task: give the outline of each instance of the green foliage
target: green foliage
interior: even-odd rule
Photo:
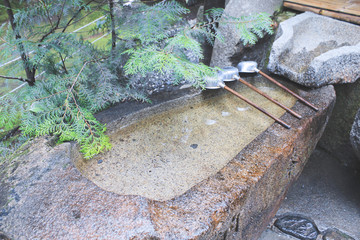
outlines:
[[[6,12],[6,8],[4,6],[0,5],[0,24],[1,24],[7,21],[8,20],[8,16]],[[14,11],[18,11],[16,10],[26,7],[26,1],[12,1],[12,7]]]
[[[117,10],[116,22],[111,24],[109,15],[97,28],[105,31],[116,30],[117,46],[110,51],[97,49],[88,42],[78,38],[74,35],[65,31],[72,21],[77,21],[80,11],[91,12],[89,1],[77,0],[56,1],[45,0],[41,1],[29,1],[30,5],[15,14],[17,29],[6,28],[4,25],[0,30],[4,32],[7,46],[1,55],[7,57],[22,44],[28,56],[26,63],[18,61],[15,65],[13,73],[16,77],[23,68],[24,64],[44,74],[45,81],[37,81],[35,86],[24,88],[0,99],[0,132],[5,132],[19,125],[23,135],[28,138],[51,134],[57,136],[59,142],[70,141],[78,141],[85,158],[89,158],[112,147],[105,133],[106,127],[94,118],[94,113],[104,109],[115,103],[130,99],[147,101],[145,96],[130,87],[129,76],[139,74],[143,76],[153,72],[172,75],[174,85],[184,80],[198,87],[204,87],[203,79],[207,76],[215,74],[218,69],[204,65],[200,61],[203,57],[201,42],[204,38],[212,44],[217,37],[220,41],[223,37],[218,24],[224,25],[229,24],[237,30],[245,44],[252,44],[265,33],[272,33],[270,18],[264,14],[238,18],[226,16],[222,9],[212,9],[205,15],[205,21],[190,25],[183,22],[183,15],[190,11],[175,1],[163,1],[150,5],[138,3],[131,8],[118,5]],[[15,38],[16,33],[20,33],[22,38]]]
[[[175,1],[171,0],[172,1],[162,1],[158,3],[151,6],[143,5],[138,6],[134,12],[130,15],[125,15],[126,19],[121,19],[120,21],[125,24],[118,26],[120,27],[119,31],[122,38],[130,40],[135,39],[139,40],[142,44],[146,45],[156,43],[165,39],[169,37],[174,24],[180,22],[182,19],[182,15],[187,13],[190,11],[183,7]]]
[[[196,63],[192,62],[188,59],[182,54],[176,55],[174,50],[167,52],[166,50],[160,49],[155,46],[150,46],[146,48],[132,49],[123,52],[131,56],[127,63],[124,67],[125,73],[129,75],[139,73],[145,76],[147,72],[155,71],[164,74],[169,73],[173,75],[175,80],[175,85],[177,81],[184,80],[193,84],[194,86],[199,87],[203,86],[204,84],[203,80],[205,76],[212,75],[216,74],[216,69],[207,66],[201,63]]]
[[[150,7],[141,7],[127,19],[122,21],[128,23],[120,26],[119,33],[123,41],[130,41],[136,39],[136,43],[122,53],[129,55],[129,59],[124,67],[125,73],[128,75],[139,73],[143,75],[152,71],[174,75],[174,83],[176,84],[183,80],[193,84],[196,87],[204,87],[203,76],[212,75],[218,70],[198,62],[203,58],[201,43],[202,39],[206,39],[209,43],[213,44],[216,38],[224,42],[224,37],[218,25],[229,25],[236,30],[244,44],[255,44],[258,38],[264,36],[264,32],[272,34],[271,22],[270,16],[264,13],[236,18],[225,14],[223,9],[214,8],[208,11],[205,15],[205,21],[175,29],[173,25],[179,25],[178,22],[181,21],[181,14],[187,13],[187,10],[174,1],[163,1]]]
[[[15,18],[18,28],[24,38],[29,39],[40,39],[44,36],[51,32],[51,29],[62,29],[66,28],[71,18],[74,17],[73,22],[79,19],[82,15],[77,14],[81,9],[88,10],[90,9],[87,3],[89,1],[77,0],[65,0],[61,1],[57,0],[56,1],[50,0],[42,0],[40,1],[27,1],[27,5],[26,8],[23,8],[16,11]]]
[[[248,16],[234,17],[226,14],[223,9],[215,8],[207,11],[205,15],[205,19],[206,21],[195,26],[200,34],[204,35],[211,44],[214,40],[216,38],[222,41],[226,40],[222,34],[221,29],[218,28],[218,23],[222,26],[227,26],[231,27],[239,36],[244,45],[249,44],[255,44],[259,38],[263,37],[265,32],[269,34],[273,34],[272,23],[270,16],[266,13],[260,13]]]
[[[77,67],[73,67],[69,73],[60,76],[51,74],[46,75],[47,81],[39,82],[33,87],[25,87],[15,94],[7,95],[0,104],[0,111],[5,113],[0,116],[0,126],[7,128],[15,127],[18,122],[18,116],[21,120],[20,129],[25,136],[34,137],[50,134],[58,136],[59,142],[68,141],[77,141],[81,146],[81,150],[85,158],[89,158],[102,151],[107,150],[111,147],[108,137],[105,135],[106,127],[95,119],[94,113],[105,108],[111,104],[129,98],[141,99],[139,95],[133,94],[124,87],[119,84],[117,77],[104,67],[108,62],[95,61],[93,62],[85,62],[81,68]],[[103,81],[88,81],[90,77],[100,78]],[[94,70],[97,72],[95,76],[90,76],[94,74]]]
[[[1,166],[4,161],[8,161],[8,162],[12,159],[17,156],[17,154],[21,153],[22,148],[26,146],[26,144],[30,139],[27,137],[22,135],[18,135],[18,136],[13,137],[5,141],[0,141],[0,164]]]
[[[271,21],[268,14],[262,13],[260,13],[255,15],[249,16],[244,16],[240,18],[242,22],[242,24],[238,23],[237,26],[239,36],[241,36],[241,40],[242,40],[244,44],[255,44],[258,38],[260,38],[264,37],[264,32],[268,33],[269,34],[273,34],[273,31],[271,27],[272,22]]]

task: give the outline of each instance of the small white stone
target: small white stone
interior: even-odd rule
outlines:
[[[216,123],[218,121],[215,120],[207,119],[205,123],[207,125],[212,125]]]
[[[237,107],[237,110],[240,111],[246,111],[251,107],[240,108],[242,107]]]

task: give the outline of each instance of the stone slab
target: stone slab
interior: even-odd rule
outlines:
[[[120,195],[103,190],[81,175],[72,162],[78,153],[74,145],[67,143],[51,148],[45,139],[39,139],[28,150],[29,154],[13,161],[14,164],[6,168],[6,177],[1,178],[0,189],[6,193],[8,201],[0,204],[0,231],[14,239],[207,239],[257,239],[275,213],[289,186],[297,178],[320,137],[331,113],[336,98],[332,85],[318,89],[299,93],[319,107],[321,111],[315,112],[298,102],[292,108],[304,116],[302,120],[294,119],[290,114],[285,114],[282,119],[292,124],[293,128],[289,130],[274,124],[261,134],[223,168],[215,174],[197,184],[182,195],[166,201],[154,201],[144,197]]]
[[[360,76],[360,26],[344,22],[327,17],[308,12],[298,15],[281,23],[278,30],[275,41],[272,47],[268,67],[269,71],[286,77],[293,81],[305,86],[313,87],[317,87],[331,84],[355,82]]]

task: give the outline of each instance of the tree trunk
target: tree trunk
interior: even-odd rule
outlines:
[[[29,63],[29,59],[26,53],[24,45],[20,42],[17,45],[23,64],[26,74],[27,78],[26,82],[27,81],[30,86],[33,86],[35,83],[35,75],[36,69],[31,67]],[[15,34],[15,38],[17,39],[21,39],[21,36],[19,32],[16,27],[16,24],[14,20],[14,16],[11,5],[9,1],[10,0],[4,0],[4,4],[7,9],[7,12],[11,26]]]
[[[109,9],[111,22],[111,26],[112,42],[112,52],[115,49],[116,45],[116,34],[115,27],[114,10],[114,4],[113,0],[108,0],[109,5]]]

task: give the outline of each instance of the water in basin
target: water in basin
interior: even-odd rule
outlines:
[[[110,136],[113,147],[111,151],[101,154],[90,160],[80,159],[75,163],[83,175],[105,190],[124,195],[138,195],[160,201],[167,200],[182,194],[198,183],[219,171],[249,143],[258,135],[269,127],[274,121],[231,94],[227,93],[221,95],[195,102],[190,102],[164,112],[160,112],[122,128]],[[285,111],[237,82],[236,87],[239,92],[267,110],[279,118]],[[252,82],[263,91],[272,96],[290,108],[297,101],[282,90],[264,81]],[[226,91],[222,89],[205,91]]]

